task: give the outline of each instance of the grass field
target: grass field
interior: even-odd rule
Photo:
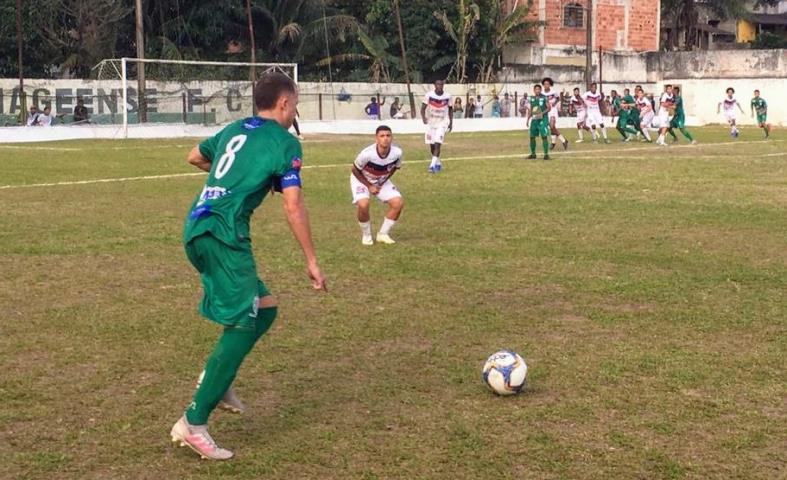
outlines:
[[[409,161],[395,179],[406,199],[405,213],[393,234],[398,245],[363,247],[349,198],[349,163],[372,136],[309,137],[304,145],[306,166],[304,178],[318,252],[329,279],[329,294],[311,292],[297,245],[288,232],[277,197],[266,200],[252,221],[254,247],[261,273],[282,304],[277,324],[246,360],[235,385],[250,409],[244,417],[216,412],[210,426],[215,439],[238,455],[226,464],[207,463],[169,444],[168,431],[190,399],[196,378],[220,331],[196,313],[201,286],[179,243],[183,218],[204,179],[183,161],[194,140],[58,142],[25,146],[0,146],[0,399],[0,478],[80,479],[247,478],[272,479],[657,479],[662,478],[787,479],[787,134],[778,132],[767,142],[751,127],[734,141],[720,128],[696,129],[699,146],[580,145],[548,162],[524,160],[522,133],[452,134],[444,148],[445,172],[437,176],[426,175],[428,152],[419,136],[397,137]],[[495,397],[480,383],[480,367],[488,355],[505,346],[522,353],[530,367],[527,390],[517,397]],[[84,181],[162,175],[166,177],[94,183]],[[379,226],[383,209],[373,205],[375,227]]]

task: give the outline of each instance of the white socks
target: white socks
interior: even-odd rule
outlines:
[[[556,135],[551,135],[551,143],[554,144],[556,143]]]
[[[559,136],[558,134],[558,138],[561,142],[565,143],[566,141],[565,137],[561,134]]]
[[[644,136],[648,141],[652,141],[649,131],[647,128],[642,128],[642,132]]]
[[[433,167],[441,164],[440,159],[440,158],[436,156],[432,156],[430,167]]]
[[[578,128],[578,134],[579,140],[583,140],[583,130],[582,128]]]
[[[382,234],[387,235],[389,234],[392,227],[396,224],[396,220],[392,220],[387,218],[385,218],[380,229],[379,233]]]
[[[607,131],[606,127],[602,126],[601,129],[603,137],[605,140],[608,139]]]
[[[366,221],[368,222],[359,222],[359,225],[361,229],[364,236],[371,236],[371,221]]]

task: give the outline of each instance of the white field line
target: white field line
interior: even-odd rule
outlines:
[[[45,183],[13,185],[0,185],[0,190],[14,189],[80,185],[162,179],[171,178],[203,176],[206,172],[184,173],[113,178]],[[526,157],[524,153],[515,154],[474,156],[446,158],[441,160],[448,162],[461,161],[510,159]],[[697,148],[703,146],[716,146],[739,145],[749,143],[762,143],[766,140],[759,141],[739,142],[731,142],[697,145],[673,145],[665,150],[658,149],[654,151],[667,153],[670,149],[681,148]],[[652,144],[645,147],[625,148],[617,152],[615,156],[605,155],[604,158],[625,158],[629,156],[629,152],[652,151],[658,148]],[[579,151],[559,151],[556,159],[563,155],[584,154],[580,159],[598,159],[598,153],[595,154],[591,151],[581,150]],[[350,163],[340,163],[342,164],[306,165],[302,169],[321,169],[345,167],[349,169]],[[750,155],[746,158],[759,158],[766,157],[787,156],[787,152],[780,152],[771,154]],[[690,158],[701,158],[706,159],[719,158],[719,155],[699,155]],[[411,164],[430,163],[426,160],[411,160],[403,163]],[[782,140],[775,140],[782,143]]]
[[[66,147],[48,146],[26,145],[0,144],[0,149],[35,151],[82,151],[105,150],[148,150],[178,148],[190,148],[195,146],[200,142],[196,141],[194,143],[188,144],[141,145],[117,146],[75,147]],[[328,139],[317,139],[313,140],[301,140],[300,143],[326,143],[332,141]]]

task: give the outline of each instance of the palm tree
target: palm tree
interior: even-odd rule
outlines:
[[[527,0],[521,3],[517,0],[509,13],[504,13],[504,0],[490,0],[481,21],[486,25],[486,38],[480,38],[481,50],[481,57],[478,66],[479,70],[478,81],[482,83],[488,83],[493,80],[495,72],[495,62],[501,57],[504,47],[516,41],[532,41],[535,37],[537,27],[543,24],[543,22],[527,18],[532,8],[533,0]]]
[[[434,12],[434,16],[438,19],[448,35],[455,44],[456,48],[456,57],[447,77],[459,83],[464,83],[467,79],[467,65],[468,59],[469,41],[477,23],[480,19],[480,11],[477,4],[469,0],[457,0],[458,16],[452,22],[445,11]]]

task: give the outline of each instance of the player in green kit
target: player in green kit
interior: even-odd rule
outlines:
[[[690,132],[685,127],[685,111],[683,105],[683,100],[681,94],[680,87],[676,86],[673,86],[673,90],[674,96],[673,100],[674,106],[674,114],[671,120],[670,120],[668,132],[673,137],[673,143],[677,143],[678,139],[674,131],[675,128],[679,129],[683,136],[689,140],[693,144],[698,143],[693,138]]]
[[[623,137],[625,143],[631,140],[630,135],[636,135],[640,124],[639,115],[639,111],[636,106],[635,100],[630,94],[630,90],[627,88],[623,90],[623,95],[620,99],[620,109],[616,128]],[[631,128],[629,125],[635,125],[636,129]]]
[[[535,84],[533,94],[528,101],[528,106],[526,114],[526,125],[529,125],[530,141],[530,152],[529,159],[537,159],[536,152],[537,137],[541,137],[544,154],[544,160],[550,160],[548,138],[550,131],[550,127],[548,119],[548,112],[552,108],[546,96],[542,95],[542,88],[540,84]]]
[[[257,115],[233,123],[192,149],[188,156],[189,163],[209,173],[202,191],[196,198],[186,219],[183,237],[187,257],[200,274],[204,293],[199,309],[201,314],[223,327],[223,332],[205,366],[192,402],[171,430],[172,441],[189,447],[205,459],[228,460],[234,453],[216,445],[207,430],[208,416],[218,406],[240,414],[244,409],[231,387],[240,365],[258,340],[271,326],[277,314],[277,303],[257,274],[251,246],[249,221],[254,210],[271,190],[282,193],[284,209],[291,230],[305,254],[308,275],[314,289],[325,290],[325,279],[318,265],[312,241],[308,214],[303,201],[300,174],[302,150],[298,140],[287,131],[295,118],[298,99],[297,87],[291,79],[280,73],[268,73],[254,85],[254,99]],[[271,250],[281,247],[270,245]]]
[[[753,117],[756,111],[756,118],[758,126],[764,130],[765,134],[765,139],[769,137],[771,129],[771,125],[767,123],[767,103],[760,95],[760,90],[754,90],[754,97],[751,101],[751,112]]]

